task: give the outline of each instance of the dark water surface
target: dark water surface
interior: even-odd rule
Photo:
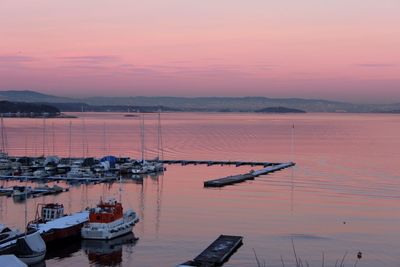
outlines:
[[[345,261],[346,266],[354,266],[357,251],[363,251],[363,257],[356,266],[400,266],[400,115],[318,114],[280,115],[246,114],[162,114],[162,128],[165,159],[234,160],[283,162],[294,160],[297,167],[257,178],[253,181],[218,189],[203,189],[203,180],[249,171],[251,167],[203,166],[168,166],[163,176],[147,176],[140,185],[126,179],[122,185],[124,207],[136,209],[142,220],[134,227],[134,235],[140,239],[135,242],[131,236],[111,242],[80,242],[71,244],[48,254],[45,266],[141,266],[172,266],[193,258],[220,234],[244,235],[244,244],[225,266],[245,267],[256,266],[253,249],[270,266],[281,266],[281,255],[288,266],[294,263],[292,238],[298,255],[312,266],[321,266],[323,252],[325,256],[325,266],[332,266],[347,253]],[[139,119],[117,114],[103,114],[85,113],[81,119],[46,119],[45,135],[43,139],[43,119],[5,119],[9,155],[26,155],[55,154],[67,157],[69,153],[69,122],[72,121],[72,156],[101,156],[105,154],[140,157]],[[47,202],[63,203],[67,212],[74,212],[96,204],[100,197],[118,197],[120,184],[73,185],[69,191],[56,196],[48,196],[27,200],[28,218],[33,219],[37,204]],[[23,228],[25,203],[14,203],[12,198],[0,197],[0,223]],[[157,115],[146,114],[146,156],[151,158],[157,155]],[[292,123],[295,124],[294,144],[292,148]],[[16,183],[1,181],[4,186]]]

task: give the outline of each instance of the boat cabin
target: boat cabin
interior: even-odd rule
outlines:
[[[42,206],[41,210],[41,214],[40,217],[43,222],[45,222],[53,220],[64,216],[64,208],[62,204],[54,203],[50,203]]]
[[[101,201],[97,206],[97,207],[90,210],[89,218],[89,222],[94,223],[109,223],[119,219],[123,217],[123,211],[122,204],[114,200],[109,200],[111,201],[105,202]]]

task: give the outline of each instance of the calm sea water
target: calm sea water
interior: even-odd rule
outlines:
[[[193,258],[220,234],[244,235],[244,244],[225,266],[245,267],[256,266],[254,252],[270,266],[281,266],[281,256],[288,266],[294,263],[292,240],[298,255],[312,266],[321,266],[323,252],[326,266],[333,266],[345,256],[345,266],[354,266],[357,252],[361,251],[363,256],[356,266],[400,266],[400,137],[400,115],[320,114],[280,115],[246,114],[162,114],[162,131],[165,159],[204,159],[284,162],[294,160],[297,167],[257,178],[253,181],[217,189],[203,189],[203,180],[249,171],[251,167],[203,166],[169,166],[163,176],[147,176],[141,185],[128,180],[122,183],[122,198],[125,208],[134,208],[142,218],[133,230],[139,241],[122,245],[127,240],[116,240],[115,244],[86,242],[71,244],[60,250],[48,254],[45,266],[96,266],[173,266]],[[86,113],[74,119],[6,119],[8,151],[10,155],[52,155],[69,156],[70,146],[69,124],[72,124],[71,146],[72,156],[101,156],[105,154],[120,156],[140,157],[139,119],[121,114],[104,114]],[[67,212],[74,212],[96,204],[101,197],[119,197],[119,183],[72,186],[70,191],[59,195],[30,199],[27,203],[28,218],[33,219],[37,204],[47,202],[63,203]],[[15,227],[23,228],[25,203],[13,203],[13,198],[0,197],[0,222]],[[146,114],[146,157],[151,158],[157,155],[157,115]],[[15,183],[2,181],[2,185],[7,186]]]

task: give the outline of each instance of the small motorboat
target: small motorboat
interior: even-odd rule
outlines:
[[[41,235],[45,242],[48,244],[55,241],[59,241],[63,239],[68,239],[80,236],[81,229],[85,222],[87,222],[89,218],[89,211],[86,210],[68,215],[64,213],[64,205],[57,203],[50,203],[46,204],[39,204],[36,211],[36,219],[28,223],[27,228],[37,230]],[[40,215],[39,212],[39,207],[40,209]]]
[[[139,217],[133,210],[129,210],[125,212],[123,212],[122,204],[113,199],[105,202],[101,200],[97,207],[90,209],[89,221],[81,230],[81,234],[84,239],[92,239],[107,240],[115,238],[126,234],[131,232],[135,224],[139,221]]]

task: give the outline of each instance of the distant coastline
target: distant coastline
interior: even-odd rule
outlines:
[[[118,97],[103,97],[69,98],[49,95],[27,90],[21,91],[10,90],[8,91],[0,91],[0,100],[22,103],[28,103],[51,106],[62,112],[128,112],[133,113],[138,112],[143,113],[160,112],[239,112],[292,113],[361,113],[387,113],[398,114],[400,110],[400,103],[386,104],[358,104],[318,99],[286,98],[250,97],[159,97],[134,96]]]

